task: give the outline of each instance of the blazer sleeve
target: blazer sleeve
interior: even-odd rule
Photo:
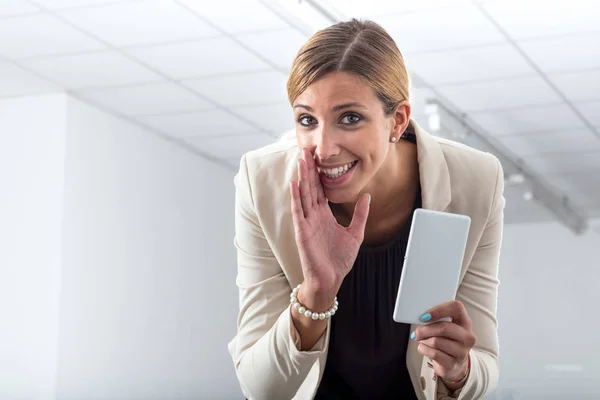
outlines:
[[[503,230],[503,220],[505,201],[503,193],[504,185],[504,175],[500,162],[495,158],[497,166],[496,185],[488,219],[473,258],[462,282],[457,292],[457,299],[463,303],[472,321],[472,328],[477,338],[477,343],[470,352],[471,364],[470,374],[464,387],[451,394],[440,379],[438,385],[438,399],[480,399],[486,394],[495,390],[498,380],[498,344],[496,310],[497,306],[499,256],[501,247]]]
[[[243,394],[249,399],[292,399],[314,364],[325,350],[325,333],[310,351],[300,351],[300,339],[291,319],[290,297],[291,287],[265,236],[256,212],[253,193],[248,173],[247,156],[242,156],[239,171],[234,180],[236,188],[235,213],[235,238],[234,243],[237,250],[238,268],[236,283],[239,290],[239,314],[237,322],[237,335],[228,345]]]

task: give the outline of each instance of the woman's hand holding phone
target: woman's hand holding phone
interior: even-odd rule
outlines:
[[[465,377],[469,374],[469,353],[476,343],[477,339],[472,329],[472,323],[463,304],[459,301],[451,301],[440,305],[430,310],[421,317],[422,322],[433,321],[434,323],[418,327],[411,335],[411,339],[419,341],[418,352],[432,360],[430,367],[434,369],[435,375],[444,379],[444,384],[453,391],[462,387],[466,381]],[[451,317],[451,322],[435,322],[447,317]]]

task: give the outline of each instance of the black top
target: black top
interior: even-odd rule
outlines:
[[[406,365],[406,353],[410,332],[410,325],[395,322],[392,317],[404,260],[412,218],[412,213],[394,239],[381,246],[373,247],[362,245],[352,269],[345,278],[337,295],[340,305],[336,315],[332,317],[328,355],[324,373],[315,398],[319,400],[344,399],[385,399],[390,398],[409,399],[417,399],[410,378]],[[419,190],[413,211],[421,206],[421,194]]]

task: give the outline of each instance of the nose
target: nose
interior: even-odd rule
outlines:
[[[311,142],[309,148],[310,152],[315,155],[318,160],[327,160],[340,154],[340,150],[335,133],[328,129],[319,126],[313,133]]]

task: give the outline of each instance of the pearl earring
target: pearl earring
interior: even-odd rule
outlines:
[[[391,142],[394,143],[398,140],[397,139],[395,136],[392,136],[390,139]]]

